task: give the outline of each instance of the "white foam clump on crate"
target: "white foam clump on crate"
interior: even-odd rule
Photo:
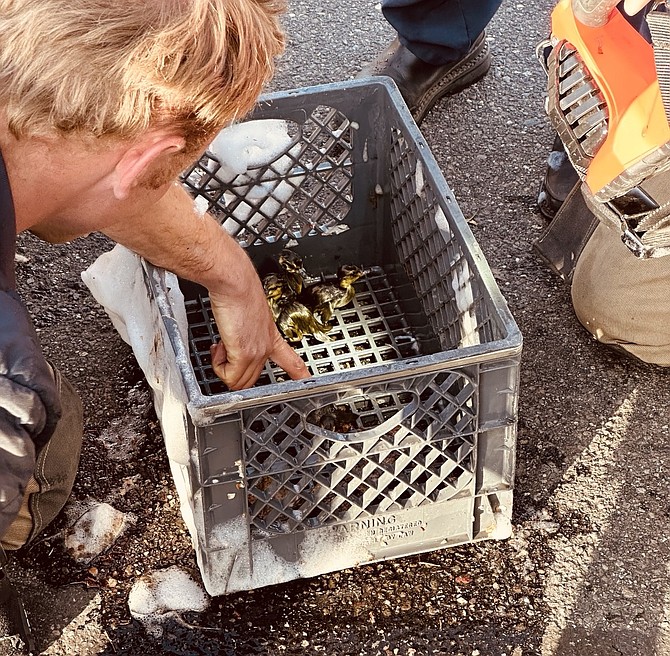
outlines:
[[[207,609],[209,602],[207,594],[188,572],[178,566],[174,566],[144,575],[134,582],[127,601],[132,617],[143,623],[148,632],[154,635],[160,635],[162,631],[161,624],[164,620],[174,616],[179,612],[194,611],[201,612]]]
[[[513,532],[513,527],[511,517],[511,507],[502,505],[493,512],[493,522],[487,531],[491,539],[504,540],[510,538]]]
[[[249,536],[246,516],[241,516],[217,526],[210,537],[209,559],[216,562],[216,571],[230,573],[226,582],[220,575],[209,580],[205,577],[205,585],[211,594],[220,594],[272,585],[300,578],[305,578],[358,565],[372,560],[373,556],[360,539],[350,534],[345,537],[328,529],[313,529],[299,534],[297,561],[288,561],[275,552],[271,545],[271,540],[251,540],[251,566],[249,562]]]
[[[500,509],[494,513],[495,525],[489,536],[493,539],[504,540],[510,538],[513,532],[513,528],[511,518],[506,513],[506,509]]]
[[[222,195],[226,205],[236,204],[233,213],[234,219],[228,219],[221,225],[234,236],[246,225],[252,227],[277,216],[304,179],[304,175],[292,175],[290,184],[280,178],[287,175],[296,164],[301,148],[299,143],[293,144],[294,138],[289,135],[288,124],[285,120],[268,119],[244,122],[230,126],[219,133],[208,149],[218,160],[220,167],[215,176],[223,183],[231,183],[235,180],[237,195],[227,191]],[[270,164],[271,168],[259,177],[253,171]],[[205,204],[195,199],[196,208],[201,212]],[[244,202],[239,202],[238,196],[244,197]]]
[[[254,588],[266,585],[270,585],[297,578],[299,573],[295,565],[285,561],[274,552],[269,545],[261,541],[252,543],[253,557],[253,572],[250,571],[248,553],[248,530],[246,516],[239,516],[233,520],[217,525],[214,530],[210,540],[210,548],[219,549],[217,553],[217,559],[228,561],[223,571],[231,573],[225,585],[225,589],[229,591]],[[211,581],[210,586],[217,584]]]
[[[87,563],[111,547],[114,543],[123,533],[129,525],[135,522],[135,517],[131,514],[125,514],[107,503],[87,502],[78,505],[76,509],[71,509],[70,513],[76,512],[79,516],[74,525],[67,530],[65,537],[65,547],[74,559],[80,562]]]
[[[284,154],[293,140],[288,133],[287,121],[267,118],[266,120],[248,121],[233,125],[220,131],[209,147],[209,151],[215,155],[221,167],[217,172],[216,176],[225,182],[232,182],[237,176],[245,173],[251,169],[266,165]]]
[[[423,192],[425,183],[423,172],[423,166],[420,160],[417,160],[416,165],[415,176],[415,180],[416,194],[420,196]]]
[[[467,261],[463,256],[456,263],[452,263],[451,280],[451,285],[454,292],[456,304],[459,315],[459,322],[461,330],[461,338],[459,342],[459,348],[481,344],[474,304],[474,298],[471,281],[471,272]],[[440,229],[447,233],[449,238],[454,237],[442,208],[438,206],[434,218],[435,222]]]
[[[456,304],[459,314],[459,321],[461,328],[461,338],[459,344],[460,348],[476,345],[480,343],[479,334],[477,328],[477,319],[475,314],[474,299],[471,282],[471,275],[468,263],[465,258],[461,258],[452,271],[452,286],[455,296]]]

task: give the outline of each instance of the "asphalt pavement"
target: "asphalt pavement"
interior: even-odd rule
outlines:
[[[89,569],[73,568],[53,531],[14,564],[14,577],[22,583],[44,654],[313,654],[501,656],[661,656],[670,653],[670,591],[668,580],[670,510],[669,401],[667,372],[624,360],[593,340],[574,318],[567,286],[544,267],[531,248],[545,225],[534,204],[553,135],[543,110],[544,74],[535,59],[535,45],[548,34],[551,1],[505,2],[487,30],[494,62],[487,77],[462,93],[441,101],[422,123],[422,131],[486,257],[524,337],[512,537],[408,557],[213,600],[210,612],[175,623],[161,640],[148,635],[127,616],[127,592],[137,574],[177,563],[194,565],[192,550],[175,506],[174,492],[147,392],[131,355],[80,282],[78,273],[111,244],[97,237],[60,247],[46,246],[29,237],[21,240],[20,282],[48,354],[78,386],[87,411],[86,441],[74,498],[112,499],[120,508],[139,514],[135,530]],[[277,90],[349,79],[394,36],[375,3],[325,0],[289,0],[287,49],[271,88]],[[140,442],[134,457],[124,463],[106,459],[99,438],[123,427],[134,429]]]

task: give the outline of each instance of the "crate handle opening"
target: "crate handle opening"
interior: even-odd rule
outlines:
[[[368,429],[348,432],[338,432],[309,422],[307,416],[303,417],[303,425],[306,432],[316,437],[343,442],[357,442],[378,438],[391,431],[416,412],[420,403],[420,396],[412,390],[403,389],[401,393],[412,395],[412,400],[378,425]],[[345,401],[349,403],[355,402],[355,398],[349,396]],[[361,395],[360,400],[366,401],[367,397]],[[330,405],[334,407],[338,404],[334,403]]]

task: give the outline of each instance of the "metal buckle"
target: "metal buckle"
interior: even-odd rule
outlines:
[[[639,259],[650,259],[654,250],[653,248],[643,244],[639,236],[628,228],[626,224],[622,220],[621,225],[621,240],[628,249]]]
[[[536,57],[546,76],[549,74],[548,60],[550,52],[556,45],[556,39],[548,38],[537,44],[535,51]]]
[[[641,220],[651,212],[659,208],[658,204],[640,187],[635,187],[628,192],[605,203],[608,208],[619,220],[621,232],[621,240],[632,253],[640,259],[647,259],[653,256],[654,248],[646,245],[642,242],[639,234],[635,231]]]

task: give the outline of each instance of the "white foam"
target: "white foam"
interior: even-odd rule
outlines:
[[[477,323],[477,319],[475,310],[470,268],[464,256],[457,261],[452,263],[451,278],[451,284],[459,314],[459,322],[461,329],[461,338],[459,342],[459,348],[481,344]],[[434,219],[439,228],[444,231],[451,237],[452,232],[442,208],[438,206]]]
[[[299,143],[293,144],[294,138],[289,135],[287,121],[267,119],[247,122],[235,125],[221,131],[210,146],[209,150],[217,159],[222,167],[216,172],[216,178],[225,184],[235,181],[236,193],[224,192],[222,199],[226,205],[234,205],[232,213],[234,217],[223,222],[223,228],[231,234],[236,235],[246,226],[253,228],[278,216],[304,179],[302,175],[292,176],[290,183],[282,179],[294,166],[300,154],[301,147]],[[271,168],[260,174],[256,170],[271,164]],[[243,202],[239,202],[239,197],[244,197]]]
[[[105,449],[109,458],[114,461],[120,461],[129,460],[133,455],[137,453],[143,438],[142,434],[131,425],[123,425],[127,418],[113,420],[107,428],[103,429],[97,439],[101,442]]]
[[[65,547],[75,560],[82,562],[88,562],[111,547],[129,525],[135,522],[134,516],[119,511],[107,503],[90,502],[78,507],[83,511],[73,526],[67,531],[65,539]]]
[[[221,131],[210,145],[209,149],[216,157],[222,167],[217,173],[217,177],[226,182],[231,182],[239,175],[245,173],[250,169],[266,165],[285,153],[292,140],[288,133],[286,120],[267,120],[249,121],[233,125]]]
[[[340,234],[349,230],[351,228],[346,224],[337,224],[339,225],[334,225],[327,228],[322,233],[327,236],[332,235],[336,235]]]
[[[416,193],[419,197],[423,192],[425,182],[424,178],[423,169],[423,165],[419,159],[416,164],[415,177],[415,181]]]
[[[372,555],[365,545],[365,538],[351,534],[342,535],[329,528],[311,530],[298,534],[296,560],[288,560],[277,553],[273,546],[273,539],[254,539],[249,544],[249,532],[245,515],[221,524],[214,529],[208,545],[210,549],[207,566],[202,568],[204,585],[210,594],[216,595],[268,586],[300,578],[312,577],[327,572],[353,567],[373,559]],[[276,539],[286,544],[289,536],[279,535]],[[229,573],[227,580],[224,573]]]
[[[303,577],[315,576],[326,571],[334,571],[356,566],[372,559],[372,554],[361,539],[356,538],[350,535],[345,538],[337,535],[333,532],[327,531],[307,531],[301,547],[301,565],[300,570]],[[327,570],[323,567],[327,563]]]
[[[209,203],[208,199],[203,196],[197,196],[194,200],[194,208],[197,215],[201,217],[205,215],[209,208]]]
[[[511,518],[506,513],[506,509],[502,508],[494,513],[495,524],[489,534],[490,538],[501,540],[508,539],[513,534],[513,528]]]
[[[156,635],[161,633],[160,623],[177,613],[188,611],[203,612],[209,606],[209,599],[206,593],[187,571],[177,566],[163,569],[141,576],[134,584],[129,594],[128,605],[132,616],[143,623],[148,632]]]
[[[451,272],[452,280],[452,288],[454,292],[456,304],[459,314],[459,321],[461,328],[461,338],[459,342],[459,348],[480,344],[480,340],[477,328],[477,321],[474,304],[474,298],[471,281],[471,275],[468,263],[465,258],[461,258],[456,264]]]

